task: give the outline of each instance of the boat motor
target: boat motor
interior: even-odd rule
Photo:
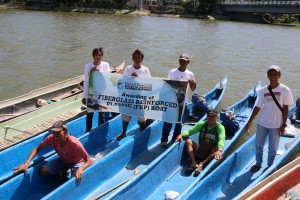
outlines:
[[[206,100],[204,95],[197,94],[193,94],[192,97],[192,101],[193,105],[192,109],[192,113],[194,117],[202,118],[206,113],[208,110],[207,103],[206,105]]]
[[[299,123],[300,123],[300,98],[297,98],[296,103],[296,112],[293,113],[291,117],[291,122],[292,124]]]
[[[233,137],[239,128],[239,123],[235,120],[236,118],[234,111],[228,110],[222,110],[220,114],[220,119],[222,122],[222,124],[225,128],[226,136],[228,136]]]

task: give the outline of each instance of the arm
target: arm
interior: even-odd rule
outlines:
[[[84,72],[84,83],[83,87],[82,104],[86,105],[86,101],[88,90],[89,74],[88,65],[89,64],[85,65]]]
[[[249,132],[249,131],[251,124],[251,123],[258,113],[259,113],[260,109],[260,108],[256,106],[253,111],[249,120],[245,127],[245,131],[248,132]]]
[[[184,133],[179,134],[175,140],[175,142],[179,141],[183,141],[182,140],[183,137],[187,137],[193,135],[201,130],[202,127],[205,122],[201,121],[203,122],[199,122],[194,126],[190,129],[183,132]]]
[[[195,91],[196,87],[196,82],[193,80],[189,80],[189,82],[188,80],[191,91]]]
[[[28,168],[30,162],[37,154],[40,150],[44,148],[40,143],[39,145],[34,148],[31,152],[29,156],[25,162],[12,170],[14,170],[14,174],[15,173],[19,172],[24,171],[25,174],[27,174]]]
[[[218,128],[217,132],[218,130],[218,145],[215,152],[214,152],[213,156],[218,160],[222,158],[222,153],[225,143],[225,139],[226,135],[224,126],[220,124],[219,124]]]
[[[279,135],[280,135],[284,134],[285,130],[285,125],[287,121],[288,115],[288,107],[290,106],[286,105],[283,105],[283,109],[282,116],[283,120],[282,124],[283,124],[280,128]]]
[[[92,165],[92,162],[89,155],[88,155],[83,159],[85,160],[85,164],[78,168],[75,173],[75,178],[76,176],[77,181],[81,181],[82,179],[82,177],[83,171],[91,165]]]

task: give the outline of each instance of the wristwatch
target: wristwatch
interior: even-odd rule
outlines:
[[[281,125],[284,127],[287,127],[287,124],[286,123]]]

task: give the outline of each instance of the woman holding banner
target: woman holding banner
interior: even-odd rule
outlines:
[[[151,74],[148,68],[142,65],[142,60],[143,62],[144,55],[142,51],[138,49],[136,49],[132,55],[132,59],[134,63],[133,65],[130,65],[126,67],[124,71],[124,75],[128,76],[143,77],[151,77]],[[127,128],[131,119],[131,116],[123,114],[122,115],[122,122],[123,130],[122,134],[117,137],[117,140],[120,140],[127,136]],[[146,119],[142,117],[140,117],[139,116],[138,121],[140,127],[140,131],[144,130],[146,127]]]
[[[110,69],[109,63],[102,61],[102,60],[104,53],[103,48],[101,47],[99,48],[97,48],[93,49],[92,54],[93,58],[93,62],[89,63],[85,65],[84,76],[84,88],[82,102],[85,106],[87,100],[88,92],[89,76],[91,71],[98,71],[110,73],[111,71],[111,67]],[[94,112],[87,113],[86,122],[86,132],[87,132],[91,131]],[[99,118],[98,119],[98,125],[104,123],[104,113],[100,112],[98,114]]]

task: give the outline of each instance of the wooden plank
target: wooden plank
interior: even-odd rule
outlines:
[[[64,93],[51,99],[51,101],[57,102],[58,101],[71,96],[74,95],[78,94],[78,93],[82,92],[82,89],[80,88],[76,88],[72,90]]]

